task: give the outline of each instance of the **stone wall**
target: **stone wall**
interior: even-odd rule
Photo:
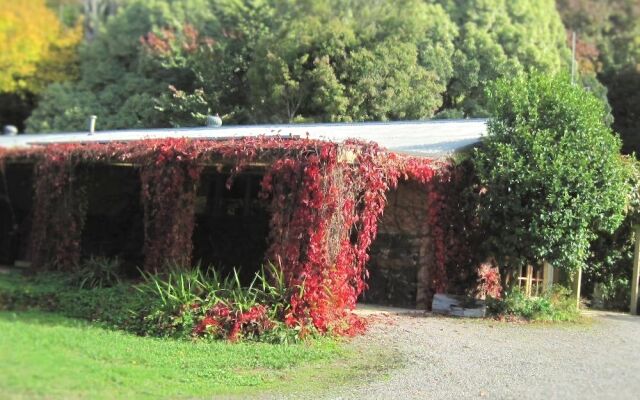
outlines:
[[[388,193],[388,202],[379,225],[379,233],[371,248],[371,258],[368,264],[369,275],[368,288],[361,298],[365,302],[392,306],[425,309],[429,305],[432,296],[430,279],[433,262],[433,249],[426,220],[427,212],[427,192],[425,188],[413,182],[401,182],[397,189]]]

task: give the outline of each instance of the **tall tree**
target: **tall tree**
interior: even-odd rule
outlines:
[[[521,72],[538,71],[553,74],[569,68],[570,53],[566,43],[564,27],[552,0],[531,1],[527,0],[428,0],[434,3],[442,4],[461,31],[456,40],[456,51],[454,57],[454,76],[448,83],[443,109],[462,109],[467,116],[487,116],[488,112],[484,95],[487,84],[503,76],[513,76]]]
[[[558,0],[558,7],[568,30],[578,32],[578,57],[582,71],[593,71],[608,88],[608,101],[612,106],[614,121],[614,129],[622,135],[624,145],[623,150],[628,153],[635,151],[640,154],[640,99],[637,94],[640,90],[640,3],[634,0]]]
[[[20,130],[24,129],[23,121],[30,113],[36,102],[38,95],[49,83],[71,79],[77,74],[77,57],[76,48],[81,36],[81,26],[72,23],[70,27],[63,25],[52,10],[48,8],[43,0],[28,0],[20,1],[0,0],[0,72],[0,126],[7,124],[17,125]]]
[[[451,57],[456,29],[440,6],[427,4],[421,0],[402,0],[399,7],[385,1],[291,0],[195,0],[187,1],[154,0],[129,2],[104,27],[104,32],[82,50],[81,79],[76,83],[52,87],[29,122],[30,130],[37,131],[84,128],[86,115],[99,114],[101,128],[203,124],[203,115],[213,111],[221,112],[230,122],[285,122],[297,120],[329,121],[416,118],[429,118],[442,102],[442,93],[452,73]],[[67,95],[72,91],[78,92],[78,96]],[[75,111],[62,113],[63,109]]]
[[[186,21],[190,19],[200,27],[216,20],[208,0],[193,0],[179,1],[155,0],[143,1],[130,1],[116,15],[108,19],[104,26],[104,33],[80,48],[80,75],[77,81],[53,85],[44,93],[39,105],[27,122],[28,131],[42,132],[56,130],[85,130],[87,117],[93,114],[99,115],[98,126],[103,129],[134,127],[155,127],[166,126],[162,119],[162,115],[155,110],[155,99],[167,90],[169,85],[181,85],[183,81],[193,81],[193,73],[179,66],[160,68],[149,60],[140,41],[146,33],[168,29],[181,30]]]

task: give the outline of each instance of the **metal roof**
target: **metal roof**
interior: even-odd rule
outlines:
[[[468,120],[440,120],[418,121],[350,123],[267,125],[245,125],[225,126],[217,128],[190,128],[168,129],[98,131],[92,134],[87,132],[67,133],[29,134],[13,136],[0,136],[0,147],[15,148],[60,143],[103,142],[167,138],[183,138],[218,139],[277,135],[326,140],[334,142],[341,142],[348,139],[356,139],[376,142],[381,146],[395,152],[427,157],[438,157],[450,154],[478,143],[486,131],[486,119],[470,119]]]

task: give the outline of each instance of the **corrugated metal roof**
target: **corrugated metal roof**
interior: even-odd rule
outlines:
[[[348,123],[228,126],[216,128],[192,128],[170,129],[101,131],[91,134],[85,132],[73,133],[32,134],[12,136],[0,136],[0,147],[11,148],[57,143],[128,141],[146,139],[171,138],[185,138],[219,139],[275,135],[301,137],[339,142],[349,139],[356,139],[376,142],[381,146],[395,152],[427,157],[437,157],[449,154],[478,143],[486,130],[486,119],[471,119],[469,120],[444,120],[389,122]]]

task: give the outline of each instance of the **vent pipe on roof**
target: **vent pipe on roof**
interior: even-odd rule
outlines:
[[[3,134],[7,136],[15,136],[18,134],[18,130],[16,126],[12,125],[5,125],[3,129]]]
[[[218,113],[217,112],[214,116],[208,115],[206,118],[206,126],[209,127],[221,127],[222,125],[222,120]]]
[[[89,118],[89,134],[91,134],[95,133],[95,128],[97,117],[96,115],[91,115]]]

